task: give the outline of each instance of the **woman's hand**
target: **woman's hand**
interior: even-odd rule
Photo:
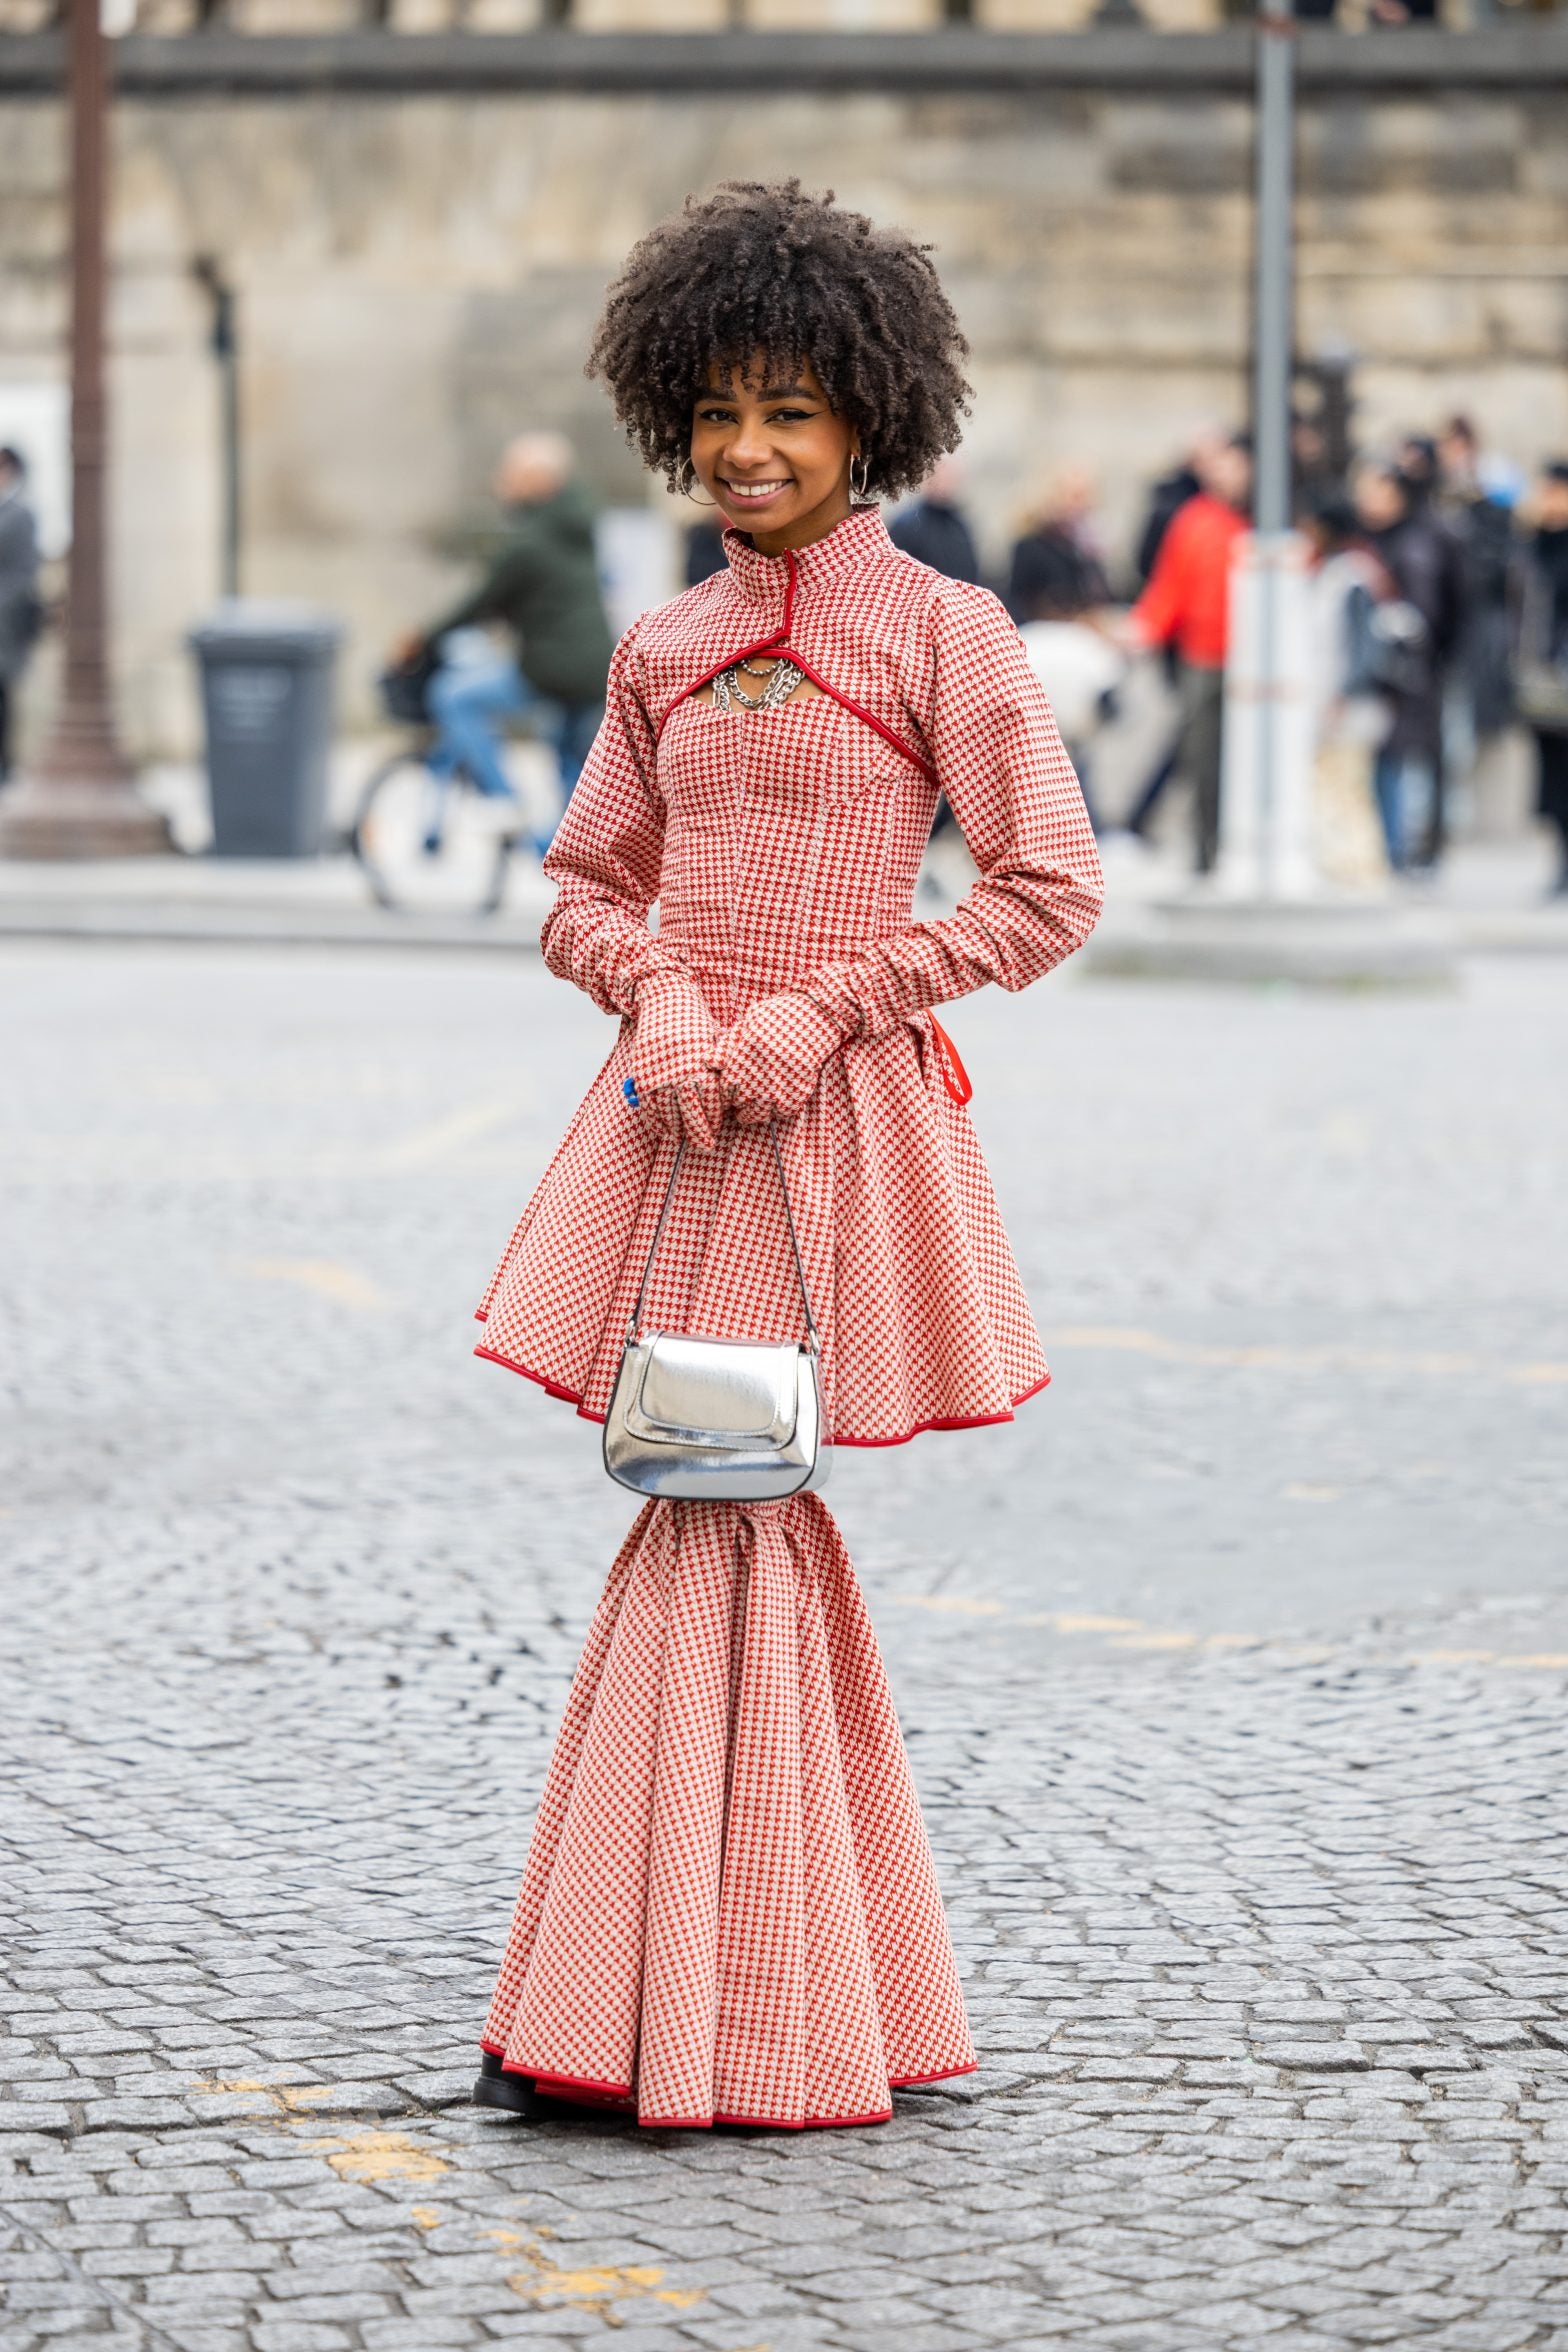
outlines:
[[[780,993],[757,1001],[723,1037],[718,1058],[718,1074],[724,1104],[743,1125],[791,1121],[803,1111],[817,1089],[823,1067],[845,1043],[843,1031],[802,994]]]
[[[720,1036],[699,988],[687,973],[656,971],[646,976],[637,987],[631,1063],[638,1109],[660,1135],[708,1154],[715,1150],[724,1107],[715,1067]]]

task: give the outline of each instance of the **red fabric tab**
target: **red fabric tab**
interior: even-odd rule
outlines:
[[[938,1051],[939,1067],[946,1093],[958,1104],[966,1106],[973,1096],[973,1085],[952,1041],[933,1016],[928,1016]]]

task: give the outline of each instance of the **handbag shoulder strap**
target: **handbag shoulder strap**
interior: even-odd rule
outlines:
[[[793,1260],[807,1331],[807,1345],[812,1354],[820,1353],[820,1337],[812,1307],[793,1209],[788,1189],[775,1125],[770,1121],[767,1129],[773,1161],[778,1175]],[[635,1342],[641,1326],[654,1260],[666,1230],[673,1203],[676,1183],[688,1148],[683,1138],[677,1149],[627,1328],[627,1345]]]

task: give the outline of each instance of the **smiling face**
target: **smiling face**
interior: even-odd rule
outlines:
[[[695,478],[737,528],[750,534],[759,551],[770,556],[807,545],[833,529],[851,511],[850,466],[859,446],[856,429],[832,409],[815,371],[806,363],[793,370],[778,370],[759,354],[727,380],[717,364],[709,371],[708,388],[694,405],[690,453]]]

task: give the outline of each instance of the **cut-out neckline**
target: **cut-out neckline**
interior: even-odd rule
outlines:
[[[825,698],[823,689],[808,677],[801,676],[789,694],[764,708],[751,709],[744,707],[738,695],[724,715],[743,718],[760,717],[802,701]],[[713,681],[709,679],[687,698],[705,708],[714,709],[716,702]],[[752,676],[746,681],[751,689],[761,688],[763,678]]]

